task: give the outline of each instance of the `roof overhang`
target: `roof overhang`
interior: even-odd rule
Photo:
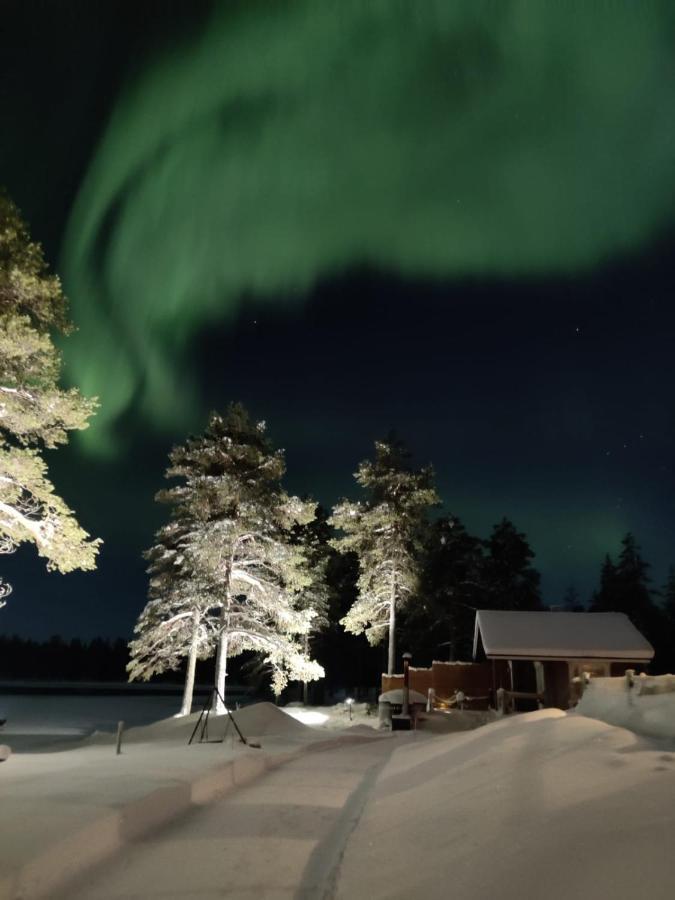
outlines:
[[[652,657],[648,656],[637,657],[637,656],[628,657],[617,655],[604,655],[600,656],[587,653],[582,654],[576,653],[572,653],[565,655],[554,655],[534,654],[498,653],[486,654],[486,658],[492,660],[550,661],[587,660],[610,662],[625,662],[642,663],[649,662]]]
[[[480,644],[487,659],[559,660],[578,659],[646,663],[654,657],[654,649],[624,613],[576,613],[537,611],[478,610],[475,617],[473,655],[476,660]]]

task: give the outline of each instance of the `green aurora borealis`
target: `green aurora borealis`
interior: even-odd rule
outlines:
[[[433,462],[445,507],[482,538],[504,514],[528,534],[548,602],[557,603],[570,583],[588,600],[605,553],[615,553],[626,530],[636,533],[658,588],[675,558],[675,370],[673,366],[675,255],[675,6],[666,0],[494,0],[189,0],[7,1],[0,66],[0,176],[64,282],[78,332],[63,342],[68,378],[102,401],[92,428],[49,459],[55,485],[89,532],[105,538],[98,571],[49,576],[29,552],[2,557],[2,574],[15,584],[15,601],[2,611],[2,628],[28,635],[129,634],[148,588],[141,552],[165,514],[154,501],[170,444],[203,427],[208,412],[238,398],[268,424],[273,441],[287,450],[289,490],[313,495],[327,506],[355,489],[351,474],[377,438],[396,426],[420,463]]]
[[[119,447],[115,425],[126,412],[155,429],[190,427],[199,411],[189,359],[190,340],[211,323],[233,322],[247,296],[287,304],[298,302],[318,278],[362,264],[412,277],[519,276],[577,272],[647,242],[670,218],[675,181],[672,159],[675,137],[674,7],[670,3],[498,2],[404,2],[342,0],[338,3],[299,2],[222,5],[202,33],[149,62],[120,95],[76,200],[63,248],[62,271],[80,333],[65,346],[69,375],[86,393],[100,396],[101,410],[84,439],[88,451],[113,456]]]

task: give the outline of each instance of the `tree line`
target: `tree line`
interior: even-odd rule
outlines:
[[[526,539],[508,519],[497,523],[487,541],[469,534],[456,517],[443,516],[428,523],[417,589],[408,606],[402,610],[396,628],[399,648],[412,651],[415,665],[428,665],[435,659],[471,659],[475,607],[542,608],[538,587],[538,574],[531,564],[533,554]],[[300,686],[289,685],[283,699],[311,699],[318,702],[378,684],[380,674],[387,666],[387,642],[372,647],[364,636],[347,633],[340,622],[358,598],[359,562],[354,552],[340,553],[329,544],[335,533],[328,523],[329,513],[319,505],[312,526],[312,548],[322,576],[327,614],[325,626],[311,635],[312,652],[325,670],[326,678],[301,692]],[[624,611],[656,647],[655,671],[675,670],[675,567],[660,592],[649,589],[648,569],[632,535],[625,536],[615,562],[609,557],[602,564],[598,587],[584,603],[575,589],[570,589],[553,608],[569,612],[592,611]],[[44,643],[18,637],[0,636],[0,678],[17,678],[74,681],[125,681],[130,657],[127,639],[65,640],[56,635]],[[246,682],[257,695],[267,695],[266,672],[249,652],[233,660],[230,673],[237,683]],[[196,681],[205,685],[214,682],[214,658],[198,661]],[[152,679],[174,683],[185,676],[185,660],[176,659],[176,668],[154,675]]]
[[[128,641],[122,638],[111,640],[98,637],[86,642],[77,638],[66,640],[57,635],[44,642],[13,636],[0,635],[0,679],[22,679],[26,680],[116,682],[126,680],[126,666],[128,662]]]

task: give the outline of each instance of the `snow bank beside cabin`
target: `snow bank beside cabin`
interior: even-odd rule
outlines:
[[[586,687],[584,694],[576,709],[578,713],[647,736],[675,740],[675,675],[642,676],[632,678],[593,678]]]
[[[671,900],[675,878],[675,857],[673,853],[675,754],[626,730],[583,716],[546,708],[536,712],[506,717],[471,732],[422,742],[413,739],[398,748],[380,770],[362,814],[346,845],[335,892],[336,900],[366,897],[370,900],[445,900],[449,897],[471,900],[573,900],[579,898]]]

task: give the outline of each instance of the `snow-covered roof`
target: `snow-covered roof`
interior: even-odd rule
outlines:
[[[476,614],[474,642],[474,658],[477,654],[479,633],[487,657],[516,658],[597,658],[636,661],[651,661],[655,650],[623,613],[608,612],[603,613],[479,610]]]

